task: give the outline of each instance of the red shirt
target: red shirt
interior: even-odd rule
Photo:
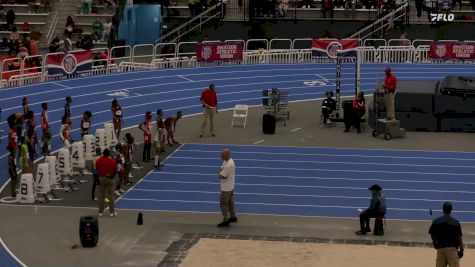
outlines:
[[[364,111],[366,110],[365,101],[361,101],[360,103],[356,97],[353,102],[353,108],[358,111]]]
[[[394,93],[396,89],[397,85],[397,81],[396,77],[392,74],[389,74],[391,75],[385,77],[384,84],[385,87],[388,92],[390,92]]]
[[[110,177],[114,176],[116,170],[117,164],[116,160],[115,160],[111,158],[102,156],[96,162],[96,168],[99,176],[102,177],[108,176]]]
[[[43,131],[45,132],[49,130],[48,118],[47,111],[42,111],[41,116],[41,123]]]
[[[217,97],[216,92],[217,91],[206,89],[202,92],[200,100],[210,107],[217,107]]]
[[[17,149],[18,147],[18,138],[16,130],[12,129],[10,129],[9,134],[9,146],[15,148],[13,149]]]

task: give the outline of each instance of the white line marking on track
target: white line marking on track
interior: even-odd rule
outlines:
[[[332,189],[336,189],[359,190],[363,190],[367,191],[368,189],[367,187],[361,188],[351,187],[329,186],[305,185],[300,185],[278,184],[268,184],[246,183],[236,183],[236,185],[258,187],[258,186],[267,187],[272,187],[305,188],[309,188]],[[416,192],[425,192],[448,193],[456,193],[471,194],[475,194],[475,192],[471,191],[444,190],[426,189],[419,189],[397,188],[385,188],[384,191],[393,191]],[[142,182],[157,183],[169,183],[174,184],[172,183],[183,184],[194,184],[217,185],[221,184],[218,182],[208,182],[192,181],[194,182],[186,181],[177,181],[179,180],[170,181],[162,180],[164,181],[145,180]]]
[[[291,130],[291,132],[295,132],[301,129],[301,127]]]
[[[57,83],[58,82],[52,82],[52,84],[60,86],[66,89],[73,89],[71,87]]]
[[[246,195],[269,196],[273,196],[294,197],[298,197],[321,198],[328,198],[359,199],[363,199],[367,200],[369,198],[365,196],[360,197],[356,196],[332,195],[318,195],[296,194],[269,193],[242,192],[237,192],[236,195]],[[211,191],[189,190],[169,190],[157,189],[159,190],[153,189],[139,189],[135,188],[134,191],[153,192],[161,192],[184,193],[190,193],[213,194],[220,194],[220,191]],[[433,202],[440,202],[440,199],[423,199],[401,198],[392,198],[390,197],[386,200],[410,201]],[[446,200],[446,201],[462,203],[475,203],[475,200]]]
[[[190,82],[195,82],[195,81],[188,78],[182,75],[177,75],[177,76]]]
[[[322,208],[327,208],[350,209],[357,209],[362,207],[348,206],[339,206],[331,205],[333,206],[317,205],[305,204],[301,205],[297,204],[275,203],[271,203],[249,202],[235,202],[236,204],[243,205],[269,206],[280,206],[299,207]],[[168,200],[146,199],[137,199],[123,198],[123,200],[136,201],[140,201],[163,202],[167,202],[190,203],[201,203],[216,204],[220,203],[217,201],[207,201],[185,200]],[[396,208],[388,208],[388,210],[412,211],[418,211],[427,212],[427,209],[418,209]],[[475,213],[475,211],[461,211],[457,210],[457,212],[464,213]]]
[[[332,161],[326,161],[304,160],[296,160],[280,159],[246,158],[234,158],[232,159],[243,161],[249,161],[254,162],[252,161],[263,162],[278,162],[301,163],[306,163],[329,164],[354,165],[364,165],[387,166],[402,166],[407,167],[405,166],[412,167],[431,167],[454,168],[475,168],[475,166],[471,165],[439,165],[441,164],[434,165],[426,164],[428,165],[422,164],[406,164],[396,163],[362,162],[358,162],[336,161],[338,162]],[[198,160],[216,160],[216,158],[208,158],[200,156],[196,157],[177,156],[173,158],[181,159]]]
[[[352,169],[344,170],[338,170],[319,168],[305,168],[307,169],[299,168],[287,168],[271,167],[273,168],[267,167],[261,167],[241,166],[240,169],[252,169],[275,170],[279,170],[302,171],[316,171],[339,172],[347,172],[370,173],[379,173],[402,174],[408,174],[431,175],[437,175],[460,176],[474,176],[474,174],[465,174],[443,173],[437,173],[415,172],[386,171],[380,170],[356,170]],[[186,167],[201,168],[220,168],[220,166],[205,166],[201,165],[179,164],[168,164],[168,166]]]
[[[266,140],[260,140],[253,143],[254,144],[258,144],[263,142]]]
[[[320,180],[330,180],[353,181],[373,181],[389,183],[393,182],[394,183],[400,182],[403,183],[423,183],[446,184],[475,185],[475,182],[448,181],[426,180],[414,180],[392,179],[386,179],[364,178],[360,178],[336,177],[309,176],[287,176],[269,175],[247,174],[239,174],[239,177],[264,178],[278,179],[282,178],[285,179],[297,179]],[[162,171],[159,173],[167,174],[171,174],[191,176],[204,176],[209,177],[215,175],[214,173],[198,173],[176,172],[172,172]]]

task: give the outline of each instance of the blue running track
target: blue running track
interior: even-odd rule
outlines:
[[[221,109],[232,108],[236,103],[255,105],[261,104],[262,89],[275,87],[289,91],[289,100],[309,100],[323,97],[325,91],[335,89],[335,64],[277,64],[273,65],[245,65],[180,69],[173,69],[139,72],[134,72],[74,79],[1,89],[0,106],[3,110],[0,128],[7,133],[8,127],[6,120],[8,115],[15,112],[22,112],[21,101],[24,96],[28,96],[31,102],[30,107],[36,113],[36,121],[40,122],[41,102],[48,102],[52,132],[55,137],[53,141],[53,149],[60,147],[58,135],[66,96],[73,96],[73,127],[76,126],[73,137],[76,141],[80,136],[77,127],[83,112],[89,109],[93,114],[93,133],[95,128],[102,127],[103,123],[111,120],[110,107],[111,101],[115,98],[119,99],[123,107],[125,128],[136,125],[143,119],[143,114],[148,110],[165,109],[165,117],[181,109],[185,115],[198,113],[202,110],[199,100],[200,91],[211,82],[216,84]],[[382,78],[384,67],[391,66],[399,80],[440,80],[447,75],[475,75],[475,65],[395,64],[363,64],[361,68],[361,89],[371,92],[376,86],[377,81]],[[344,64],[342,68],[342,94],[348,96],[354,93],[354,64]],[[8,179],[6,167],[6,134],[1,138],[0,161],[0,185]]]
[[[225,148],[230,148],[237,167],[235,197],[237,213],[303,216],[354,217],[358,214],[357,209],[368,207],[371,195],[368,187],[374,183],[381,185],[387,198],[388,211],[387,217],[393,219],[418,220],[431,220],[429,209],[433,210],[435,215],[440,214],[443,201],[453,201],[455,208],[455,216],[463,222],[475,222],[475,153],[389,150],[249,146],[185,144],[166,161],[166,166],[160,171],[151,173],[118,201],[117,206],[124,209],[202,212],[219,212],[219,198],[220,182],[217,176],[221,165],[220,151]]]

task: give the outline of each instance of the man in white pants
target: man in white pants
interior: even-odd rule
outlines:
[[[205,130],[207,123],[208,119],[210,122],[210,129],[209,129],[212,137],[215,137],[214,128],[214,119],[215,115],[218,111],[217,106],[217,97],[214,84],[210,84],[209,87],[202,92],[200,100],[202,104],[204,109],[203,114],[203,122],[202,124],[200,138],[204,137]]]
[[[223,227],[227,226],[231,223],[237,222],[237,218],[235,213],[234,204],[234,198],[235,172],[235,165],[233,160],[230,156],[230,150],[224,149],[221,154],[221,159],[224,161],[220,170],[219,175],[221,185],[220,206],[223,217],[223,221],[216,226]]]

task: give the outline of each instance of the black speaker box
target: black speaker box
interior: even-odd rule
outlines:
[[[264,114],[263,117],[263,123],[262,125],[264,134],[273,134],[275,133],[276,123],[275,117],[269,114]]]
[[[405,129],[409,131],[422,131],[433,132],[438,131],[438,120],[436,116],[432,113],[407,112],[396,112],[396,117],[400,122],[400,126]]]
[[[80,241],[83,247],[94,247],[96,246],[98,242],[99,230],[99,226],[97,217],[93,216],[84,216],[80,218],[79,233],[80,237]]]

